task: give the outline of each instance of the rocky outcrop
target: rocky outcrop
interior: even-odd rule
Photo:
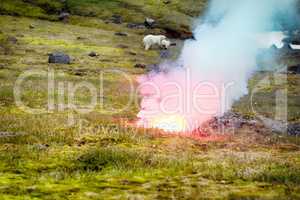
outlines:
[[[123,22],[122,16],[120,15],[115,14],[114,16],[113,14],[110,20],[110,22],[114,23],[115,24],[122,24]]]
[[[139,63],[134,66],[136,68],[146,69],[144,68],[148,67],[144,64]]]
[[[166,35],[170,38],[183,39],[183,40],[186,39],[194,39],[193,33],[188,29],[179,29],[171,28],[167,27],[169,28],[160,27],[162,28],[166,31]]]
[[[128,34],[124,32],[116,32],[115,35],[117,36],[121,36],[125,37],[129,35]]]
[[[138,23],[128,23],[127,26],[127,28],[134,29],[145,29],[146,28],[144,24]]]
[[[8,36],[7,39],[7,43],[13,44],[17,44],[18,40],[16,37],[12,36]]]
[[[296,65],[290,66],[287,67],[287,72],[293,74],[300,74],[300,64]]]
[[[289,124],[287,128],[287,131],[288,135],[295,136],[300,136],[300,124],[298,123],[294,123],[296,124]]]
[[[92,57],[97,57],[99,55],[95,52],[93,51],[89,53],[89,56]]]
[[[154,27],[156,23],[156,21],[154,19],[147,17],[144,22],[145,27],[148,28],[154,28]]]
[[[70,56],[64,53],[60,52],[57,52],[49,54],[49,58],[48,61],[49,63],[60,64],[69,64],[71,63],[71,59]]]

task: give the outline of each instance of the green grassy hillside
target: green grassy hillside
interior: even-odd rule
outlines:
[[[199,16],[206,5],[206,0],[197,0],[199,1],[189,0],[184,1],[176,0],[169,1],[157,0],[77,0],[69,0],[65,1],[57,0],[11,0],[2,0],[0,4],[0,14],[4,14],[37,18],[41,19],[54,20],[58,20],[58,14],[63,11],[67,11],[72,15],[71,19],[71,23],[76,23],[81,22],[87,26],[94,26],[95,24],[79,17],[91,17],[104,20],[108,20],[114,15],[121,15],[124,22],[139,23],[143,23],[146,17],[151,17],[157,20],[158,26],[163,29],[171,29],[180,32],[184,31],[189,33],[191,30],[192,17]]]
[[[153,0],[70,0],[66,1],[36,0],[0,0],[0,92],[0,199],[34,200],[87,199],[258,199],[300,199],[300,138],[274,134],[259,123],[255,128],[250,124],[245,124],[233,133],[218,137],[203,137],[199,139],[176,136],[163,135],[157,130],[136,130],[129,125],[138,112],[138,104],[132,104],[122,112],[114,113],[112,109],[121,108],[128,103],[130,89],[128,80],[113,71],[106,71],[103,77],[103,88],[99,81],[100,74],[106,70],[119,70],[126,73],[137,87],[136,79],[138,75],[145,74],[148,70],[133,67],[138,63],[147,65],[161,62],[158,48],[145,52],[140,42],[145,34],[162,31],[169,26],[188,30],[193,17],[198,15],[205,6],[204,1],[185,0],[171,0],[169,4]],[[53,71],[55,75],[54,105],[55,109],[43,114],[28,114],[15,104],[14,89],[17,78],[26,70]],[[104,93],[98,96],[98,102],[103,101],[104,106],[97,104],[93,112],[87,114],[77,113],[68,108],[66,104],[69,97],[67,93],[69,84],[78,84],[83,82],[92,83],[99,92],[102,88]],[[48,76],[31,76],[21,85],[23,89],[21,97],[25,105],[35,108],[47,108]],[[298,88],[299,76],[292,74],[289,78],[289,93],[292,97],[290,121],[299,122]],[[263,114],[272,115],[269,103],[273,100],[271,91],[283,85],[273,85],[263,87],[258,106],[264,107]],[[160,27],[153,29],[129,29],[125,24],[134,22],[142,23],[146,15],[158,20]],[[56,51],[66,52],[72,59],[71,64],[48,64],[48,54]],[[234,110],[249,119],[256,119],[248,104],[248,96],[235,105]],[[75,105],[84,105],[91,100],[90,92],[83,89],[75,93]],[[69,23],[60,22],[57,18],[59,12],[65,8],[72,14]],[[124,24],[105,23],[114,13],[123,16]],[[182,41],[174,40],[178,43],[178,47],[172,47],[171,52],[175,58],[180,50]],[[260,79],[263,74],[259,74],[249,81],[250,90]],[[91,58],[88,54],[94,50],[99,56]],[[117,36],[115,32],[124,32],[129,36]]]

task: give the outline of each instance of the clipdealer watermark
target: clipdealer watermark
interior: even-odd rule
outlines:
[[[26,113],[31,114],[43,114],[52,113],[55,111],[61,112],[68,111],[68,121],[70,125],[74,124],[74,112],[80,114],[87,114],[95,111],[97,105],[102,113],[117,114],[128,110],[134,99],[134,90],[133,81],[131,77],[126,73],[120,70],[104,70],[99,73],[98,84],[93,84],[92,82],[84,81],[76,82],[64,80],[56,80],[56,76],[63,77],[66,75],[63,72],[58,74],[52,69],[47,70],[29,70],[22,73],[17,79],[14,86],[14,95],[15,103],[19,109]],[[104,102],[104,77],[106,73],[114,74],[118,75],[125,80],[128,81],[128,85],[130,89],[129,95],[128,102],[124,107],[116,109],[111,107],[111,109],[107,108]],[[33,77],[39,77],[45,79],[46,77],[47,85],[47,104],[45,108],[36,108],[30,107],[22,100],[23,88],[24,84]],[[77,104],[76,92],[81,89],[87,90],[89,94],[89,101],[83,105],[81,104]]]
[[[19,109],[30,114],[43,114],[52,113],[56,111],[61,112],[68,111],[68,123],[70,126],[76,123],[74,118],[75,114],[88,114],[92,112],[98,112],[111,115],[118,114],[128,111],[134,106],[140,107],[140,91],[145,87],[151,87],[155,94],[150,94],[161,98],[161,85],[157,85],[153,82],[147,81],[137,85],[134,77],[124,71],[115,69],[109,69],[100,71],[98,76],[97,85],[93,82],[85,80],[79,81],[73,81],[56,77],[64,77],[64,73],[56,72],[53,69],[46,70],[28,70],[19,75],[14,86],[14,93],[15,103]],[[188,92],[186,87],[190,84],[189,70],[186,70],[185,84],[174,81],[167,81],[162,84],[172,87],[176,93],[165,95],[160,99],[159,108],[159,112],[168,115],[178,112],[178,109],[185,109],[179,111],[187,113],[193,110],[202,114],[217,115],[230,109],[232,103],[228,101],[227,96],[236,83],[234,82],[224,83],[220,86],[208,81],[203,81],[199,83]],[[47,105],[43,108],[34,108],[27,105],[22,98],[25,83],[33,77],[40,77],[47,81]],[[109,86],[105,82],[106,76],[111,76],[112,74],[116,76],[126,84],[126,103],[120,108],[111,108],[105,100],[105,91]],[[263,79],[251,90],[250,97],[250,102],[252,110],[259,118],[266,119],[256,107],[256,103],[253,97],[261,90],[261,85],[282,84],[287,83],[287,74],[274,71],[271,82],[267,76]],[[279,120],[283,122],[287,122],[287,88],[280,88],[276,91],[275,100],[275,120]],[[219,99],[218,109],[209,109],[202,105],[196,104],[200,98]],[[82,89],[89,92],[88,102],[85,102],[84,105],[78,103],[76,93]],[[173,98],[178,99],[178,105],[175,110],[168,110],[167,101]],[[205,94],[199,95],[199,91],[203,87],[208,87],[212,91],[211,94]],[[149,114],[155,114],[156,110],[148,110]],[[116,95],[116,101],[119,99]],[[191,100],[184,98],[193,98]]]

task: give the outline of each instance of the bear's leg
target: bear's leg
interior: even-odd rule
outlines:
[[[151,46],[152,45],[146,44],[145,46],[145,50],[149,50]]]

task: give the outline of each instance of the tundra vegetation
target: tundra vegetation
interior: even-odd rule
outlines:
[[[207,1],[181,0],[162,1],[152,0],[69,0],[65,1],[53,0],[1,0],[0,7],[0,161],[0,199],[151,199],[300,199],[300,142],[298,137],[280,134],[266,128],[254,127],[246,124],[236,129],[234,134],[214,140],[161,135],[157,130],[138,130],[124,126],[125,122],[135,119],[138,109],[137,105],[133,105],[125,111],[117,114],[107,112],[107,108],[119,108],[126,104],[129,98],[128,81],[113,72],[104,75],[104,98],[105,107],[97,106],[94,111],[88,114],[72,113],[74,123],[70,123],[70,111],[66,109],[35,115],[24,112],[15,104],[13,90],[16,79],[26,70],[54,70],[56,84],[64,82],[63,88],[67,91],[67,82],[78,83],[85,81],[99,87],[99,73],[105,69],[115,69],[124,71],[133,78],[146,73],[146,69],[133,67],[138,63],[148,65],[160,62],[158,50],[143,51],[141,42],[145,34],[164,33],[170,29],[179,33],[188,31],[193,18],[203,11]],[[300,123],[299,87],[300,81],[299,75],[289,74],[285,83],[260,85],[261,89],[255,99],[260,114],[270,117],[274,115],[274,92],[279,88],[288,88],[288,118],[291,123]],[[48,77],[32,76],[26,80],[22,86],[22,100],[30,107],[43,108],[47,105]],[[233,111],[250,120],[258,120],[249,103],[250,96],[246,96],[234,105]],[[73,57],[71,64],[48,64],[48,54],[59,50]],[[157,20],[158,27],[151,29],[132,29],[127,27],[127,23],[143,23],[146,16]],[[81,105],[90,101],[89,91],[83,89],[76,92],[76,104]],[[256,74],[249,82],[249,90],[253,89],[257,83],[270,72],[262,72]],[[57,17],[61,10],[68,10],[70,17],[67,23],[58,21]],[[114,14],[122,16],[122,24],[116,24],[109,21]],[[117,36],[115,32],[126,32],[127,36]],[[60,94],[56,87],[54,95],[56,100]],[[180,45],[173,48],[174,54],[180,50]],[[88,54],[93,51],[99,55],[92,57]],[[289,59],[282,62],[298,62]],[[63,94],[63,99],[68,99],[67,94]]]

